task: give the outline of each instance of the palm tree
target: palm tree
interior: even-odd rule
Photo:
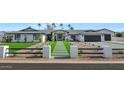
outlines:
[[[63,27],[63,23],[60,24],[61,29],[65,29]]]
[[[71,24],[68,24],[68,28],[71,30],[74,30],[74,27],[71,26]]]
[[[71,25],[72,24],[68,24],[68,28],[70,29]]]
[[[70,30],[74,30],[74,27],[70,27]]]
[[[40,23],[36,24],[38,25],[40,31],[41,24]]]
[[[52,23],[52,27],[55,28],[56,28],[56,24],[54,23]]]

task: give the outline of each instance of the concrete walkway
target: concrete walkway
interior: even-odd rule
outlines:
[[[57,41],[57,43],[54,50],[52,54],[53,56],[57,56],[68,57],[69,55],[69,53],[68,53],[64,44],[63,41]]]

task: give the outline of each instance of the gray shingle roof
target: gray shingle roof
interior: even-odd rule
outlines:
[[[6,33],[37,33],[50,34],[53,32],[58,31],[64,31],[69,33],[70,34],[76,34],[87,33],[92,32],[93,33],[102,31],[106,30],[104,31],[109,31],[114,33],[114,32],[110,30],[105,28],[98,30],[91,30],[93,29],[85,30],[61,30],[63,29],[57,30],[37,30],[31,27],[27,27],[27,28],[17,31],[13,32],[15,31],[9,32]]]
[[[28,27],[24,29],[18,31],[40,31],[38,30],[37,30],[29,26],[30,27]]]

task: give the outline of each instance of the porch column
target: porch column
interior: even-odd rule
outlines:
[[[84,42],[85,41],[84,36],[83,34],[82,36],[82,42]]]
[[[104,34],[101,34],[101,41],[104,42],[105,41],[104,36]]]
[[[52,40],[56,39],[54,37],[54,33],[52,33]]]

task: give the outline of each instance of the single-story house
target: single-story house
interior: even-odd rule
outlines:
[[[46,37],[45,33],[44,33],[41,31],[34,29],[30,27],[28,27],[28,28],[17,31],[7,32],[8,35],[12,35],[12,39],[11,42],[32,42],[36,40],[38,40],[42,42],[45,42],[46,41]]]
[[[0,42],[2,42],[6,41],[6,33],[3,31],[1,31],[0,34]]]
[[[7,34],[11,34],[12,36],[12,41],[10,42],[32,42],[36,40],[41,40],[39,41],[45,42],[47,40],[51,41],[52,40],[62,41],[63,40],[75,41],[88,42],[96,42],[109,41],[113,40],[113,37],[115,37],[115,32],[104,28],[105,29],[95,30],[65,30],[61,29],[55,30],[38,30],[31,28],[33,27],[29,27],[18,31],[16,31],[7,32]]]

